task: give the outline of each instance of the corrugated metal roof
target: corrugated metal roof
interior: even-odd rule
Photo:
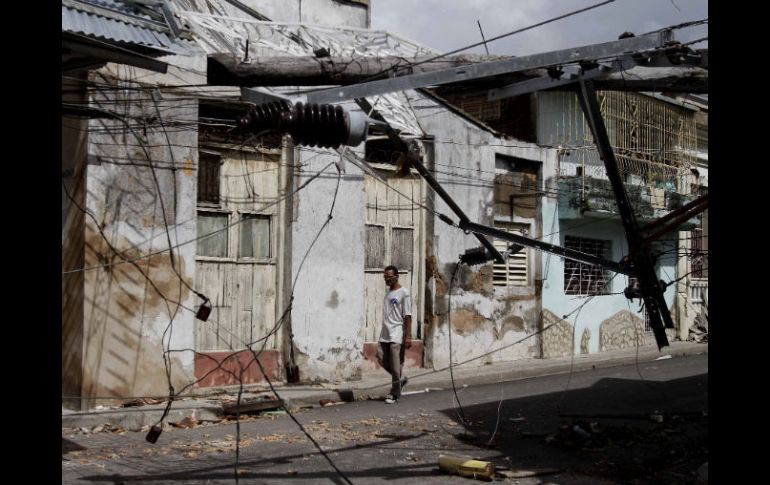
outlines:
[[[116,42],[141,45],[164,51],[171,52],[175,42],[169,37],[170,31],[167,25],[154,20],[125,3],[115,0],[91,0],[87,2],[81,2],[69,0],[62,0],[62,31],[76,33]]]

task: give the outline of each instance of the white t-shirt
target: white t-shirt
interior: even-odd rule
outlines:
[[[383,323],[379,341],[384,342],[403,343],[403,329],[404,317],[411,314],[411,297],[409,291],[403,286],[395,290],[389,291],[386,295],[384,300],[383,315]]]

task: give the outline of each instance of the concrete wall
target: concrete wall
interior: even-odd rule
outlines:
[[[368,1],[311,0],[282,0],[278,2],[271,0],[242,0],[243,3],[256,10],[276,22],[300,22],[305,23],[349,27],[368,28],[370,22]]]
[[[168,251],[128,264],[120,261],[164,250],[173,245],[194,240],[196,236],[197,130],[173,127],[174,122],[197,121],[197,102],[177,98],[166,89],[157,101],[157,110],[149,90],[123,89],[127,86],[205,83],[205,55],[165,58],[170,65],[168,74],[162,75],[131,67],[110,64],[91,75],[92,80],[116,87],[94,91],[90,104],[126,116],[132,129],[120,120],[94,119],[89,122],[88,159],[84,202],[89,215],[85,217],[83,265],[104,267],[84,272],[84,306],[82,324],[82,370],[80,375],[63,376],[63,382],[80,380],[80,393],[87,397],[122,397],[165,394],[169,391],[163,349],[190,349],[194,346],[193,313],[178,306],[194,307],[193,295],[186,285],[193,285],[195,244],[186,244],[174,249],[172,262]],[[176,389],[192,381],[194,373],[193,352],[186,350],[169,354],[171,380]],[[91,407],[101,400],[83,400],[84,407]],[[133,81],[118,87],[116,78]],[[160,118],[166,123],[167,136],[160,125]]]
[[[650,334],[644,334],[644,313],[637,313],[639,308],[638,299],[631,304],[622,294],[596,296],[578,312],[572,313],[587,298],[564,294],[564,261],[561,257],[544,255],[543,264],[543,296],[544,324],[558,323],[544,334],[544,357],[555,357],[577,353],[589,353],[636,345],[637,341],[645,345],[655,343]],[[576,96],[565,92],[546,92],[537,94],[538,118],[538,143],[560,148],[558,167],[550,176],[576,176],[578,167],[584,167],[586,176],[606,180],[606,170],[596,150],[574,149],[569,147],[591,144],[591,138]],[[550,196],[543,199],[543,226],[546,232],[554,234],[545,241],[564,246],[564,234],[612,241],[612,259],[617,261],[628,252],[622,224],[618,217],[604,220],[583,217],[578,207],[569,207],[570,194],[562,190],[558,197]],[[659,261],[658,277],[668,282],[677,278],[675,242],[671,241],[661,244],[658,250],[672,250]],[[610,293],[621,292],[627,285],[627,276],[618,275],[612,280]],[[674,310],[675,284],[666,289],[665,297],[670,310]],[[636,214],[652,208],[645,206],[643,196]],[[566,320],[561,317],[571,313]],[[670,339],[675,334],[669,331]]]
[[[618,348],[635,346],[637,339],[644,345],[653,344],[651,334],[644,336],[643,313],[636,313],[639,309],[638,299],[631,302],[621,293],[628,285],[628,277],[619,273],[611,280],[609,292],[618,294],[596,296],[579,311],[574,311],[584,303],[588,297],[564,294],[564,259],[554,255],[545,255],[543,261],[543,309],[547,315],[545,325],[557,321],[561,321],[554,330],[562,336],[548,335],[552,330],[546,331],[544,354],[548,357],[571,355],[573,348],[576,353],[592,353]],[[543,206],[544,228],[554,236],[544,238],[548,242],[564,246],[565,235],[610,240],[612,253],[610,259],[618,262],[627,252],[627,246],[621,222],[617,219],[600,219],[562,220],[558,219],[558,205],[556,199],[548,198]],[[660,260],[657,271],[659,279],[670,281],[676,278],[675,241],[653,246],[653,251],[669,251]],[[674,307],[675,286],[671,285],[665,293],[665,300],[670,310]]]
[[[539,300],[536,287],[539,271],[539,253],[531,252],[534,269],[530,287],[494,288],[492,284],[492,264],[471,268],[460,266],[452,288],[450,315],[449,285],[459,255],[467,249],[481,246],[475,237],[434,218],[432,233],[428,233],[428,286],[431,290],[430,301],[426,306],[425,364],[439,369],[449,364],[449,323],[452,328],[453,362],[461,362],[490,352],[494,353],[466,365],[482,365],[486,363],[539,356],[539,339],[529,339],[515,345],[511,344],[536,331],[540,324]],[[432,150],[434,155],[432,163],[438,181],[472,221],[487,225],[494,225],[494,185],[496,153],[542,162],[544,171],[552,170],[555,163],[555,151],[541,148],[533,144],[512,140],[502,140],[496,137],[430,101],[423,99],[412,99],[423,131],[436,137]],[[459,220],[440,198],[435,197],[436,210]],[[505,350],[495,351],[509,345]]]
[[[363,344],[360,334],[364,321],[364,251],[366,202],[364,188],[364,177],[360,170],[348,163],[342,176],[331,220],[325,229],[318,235],[329,215],[338,178],[334,164],[296,196],[292,231],[291,278],[296,281],[291,319],[296,362],[300,368],[300,376],[303,381],[351,379],[359,377],[363,358]],[[300,147],[297,160],[304,165],[296,171],[295,187],[299,186],[332,162],[339,161],[339,154],[314,148]]]

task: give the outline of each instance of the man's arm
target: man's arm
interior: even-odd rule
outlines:
[[[411,315],[405,315],[404,318],[404,342],[406,349],[410,348],[412,344],[411,339],[411,319],[412,321]]]

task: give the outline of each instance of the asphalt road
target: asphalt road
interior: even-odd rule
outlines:
[[[413,484],[466,483],[470,479],[442,474],[437,469],[438,454],[452,454],[483,458],[520,472],[555,468],[558,473],[505,479],[508,483],[528,484],[695,483],[697,469],[708,460],[708,354],[623,366],[461,388],[457,390],[462,407],[457,406],[452,389],[407,395],[393,406],[380,401],[364,401],[303,411],[295,415],[352,484],[397,483]],[[62,483],[147,484],[235,484],[235,423],[224,423],[165,431],[155,445],[145,442],[143,433],[62,434]],[[288,416],[245,418],[240,424],[238,484],[279,483],[346,483]]]

